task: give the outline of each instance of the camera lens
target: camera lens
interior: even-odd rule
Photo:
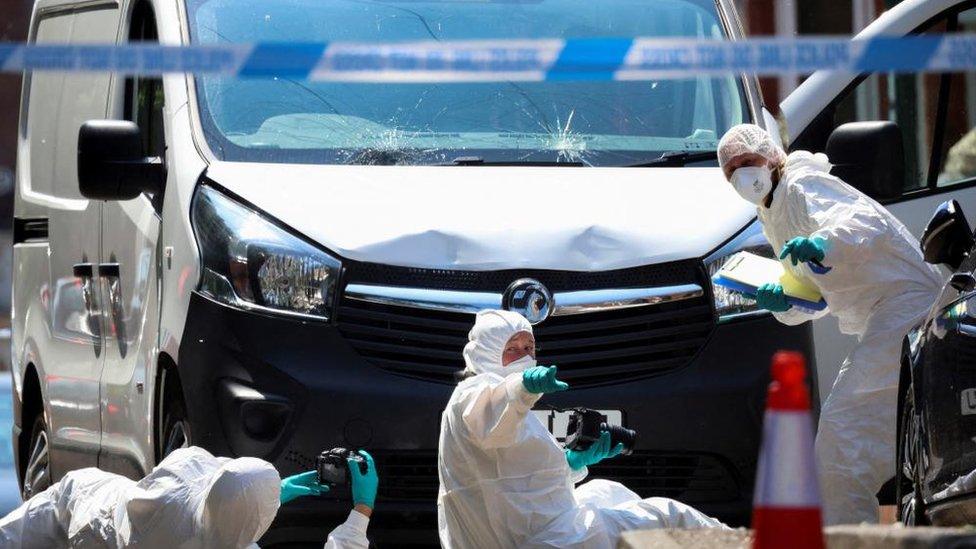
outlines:
[[[631,455],[635,446],[637,434],[635,430],[629,429],[616,425],[610,425],[605,423],[601,425],[601,429],[610,433],[611,448],[614,448],[619,443],[623,445],[622,455]]]

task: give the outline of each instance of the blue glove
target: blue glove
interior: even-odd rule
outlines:
[[[773,312],[783,312],[788,310],[792,307],[788,302],[782,286],[779,284],[768,283],[757,288],[756,297],[756,302],[759,307]]]
[[[300,497],[309,496],[319,496],[328,492],[329,487],[318,483],[316,471],[310,471],[288,477],[281,481],[280,502],[284,504]]]
[[[571,469],[575,470],[579,470],[587,466],[596,464],[605,459],[614,457],[622,453],[624,449],[624,445],[619,443],[611,449],[610,446],[610,436],[609,432],[603,431],[599,439],[591,444],[588,449],[580,451],[572,450],[566,450],[566,459]]]
[[[537,366],[523,371],[523,385],[527,392],[538,394],[541,393],[550,393],[567,390],[569,387],[567,383],[560,381],[556,379],[557,370],[556,366]]]
[[[367,467],[366,473],[361,473],[359,462],[352,459],[346,459],[350,472],[352,497],[354,504],[360,504],[365,505],[372,509],[374,507],[379,481],[374,461],[370,454],[363,450],[357,452],[365,459]]]
[[[800,237],[793,238],[784,245],[779,258],[784,260],[788,255],[793,265],[813,261],[818,262],[823,261],[826,255],[826,240],[818,235],[810,238]]]

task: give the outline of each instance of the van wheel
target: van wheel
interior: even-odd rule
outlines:
[[[22,497],[25,501],[34,495],[47,489],[52,484],[49,455],[49,437],[48,430],[43,413],[39,413],[35,419],[32,426],[28,458],[23,479]]]
[[[165,397],[163,408],[163,420],[157,447],[158,461],[160,461],[175,450],[191,446],[191,432],[181,391],[178,384],[178,377],[169,374],[165,378],[168,386],[164,387]]]

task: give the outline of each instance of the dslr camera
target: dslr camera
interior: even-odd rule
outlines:
[[[623,455],[629,455],[633,452],[637,435],[636,431],[608,423],[606,417],[598,411],[585,408],[571,409],[571,415],[568,422],[567,435],[565,443],[565,448],[576,451],[586,450],[600,438],[602,432],[609,432],[611,450],[619,443],[623,444]]]
[[[349,483],[349,466],[358,466],[362,475],[368,471],[368,465],[365,459],[356,451],[343,448],[334,448],[323,452],[316,458],[316,467],[318,483],[329,487],[330,491],[340,487],[346,487]],[[354,462],[350,464],[346,460],[351,460]]]

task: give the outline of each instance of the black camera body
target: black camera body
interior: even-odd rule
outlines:
[[[343,448],[334,448],[323,452],[316,458],[316,469],[319,484],[327,486],[332,490],[338,487],[343,487],[349,484],[349,467],[348,460],[352,460],[359,467],[362,474],[367,473],[368,467],[365,459],[356,451]]]
[[[629,455],[633,452],[636,441],[637,434],[635,430],[625,428],[621,426],[609,424],[607,418],[598,411],[585,408],[577,408],[572,410],[572,414],[569,418],[565,446],[569,450],[579,451],[586,450],[600,438],[602,431],[610,432],[611,450],[619,443],[623,444],[623,455]]]

